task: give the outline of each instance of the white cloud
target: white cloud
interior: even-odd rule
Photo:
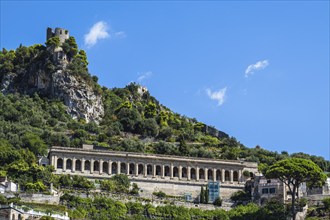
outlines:
[[[150,71],[149,71],[142,73],[138,74],[139,76],[137,80],[139,83],[140,83],[148,78],[149,78],[154,74]]]
[[[227,87],[225,87],[217,91],[213,91],[212,93],[211,89],[206,89],[206,92],[210,99],[218,101],[218,106],[221,106],[224,102],[226,98],[226,95]]]
[[[267,60],[261,60],[263,61],[258,61],[257,63],[249,65],[245,71],[245,77],[248,77],[254,73],[255,71],[260,70],[265,68],[269,65],[269,61]]]
[[[92,26],[89,32],[89,33],[84,36],[85,44],[86,45],[90,47],[94,46],[97,42],[100,39],[104,39],[110,37],[108,30],[109,29],[107,24],[103,21],[99,21]]]
[[[123,31],[118,31],[120,32],[115,32],[114,35],[116,38],[125,38],[126,37],[126,33]]]

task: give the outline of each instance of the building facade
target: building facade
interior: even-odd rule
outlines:
[[[192,193],[195,195],[200,189],[200,185],[206,185],[209,181],[221,183],[222,188],[237,189],[236,191],[244,187],[245,180],[242,174],[245,169],[254,174],[258,172],[256,163],[251,163],[236,161],[218,160],[206,158],[200,158],[182,157],[163,155],[111,151],[107,150],[94,149],[92,145],[83,145],[83,148],[68,148],[55,146],[50,149],[49,156],[50,164],[54,166],[56,174],[64,174],[81,175],[90,178],[108,178],[115,174],[124,174],[128,175],[132,182],[137,182],[140,187],[146,185],[147,191],[158,190],[161,185],[163,190],[170,193]],[[151,186],[150,183],[156,183]],[[189,191],[181,191],[185,189]]]

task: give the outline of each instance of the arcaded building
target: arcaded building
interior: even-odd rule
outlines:
[[[81,175],[90,178],[108,178],[115,174],[121,173],[128,175],[132,182],[136,182],[146,195],[155,191],[163,191],[168,194],[173,195],[182,195],[186,193],[191,193],[193,197],[198,195],[201,186],[206,185],[207,181],[220,182],[220,196],[225,198],[229,197],[231,193],[244,188],[245,178],[242,174],[245,169],[254,174],[258,172],[256,163],[244,162],[243,161],[221,160],[206,158],[181,157],[169,155],[161,155],[125,152],[96,149],[91,145],[83,145],[83,148],[70,148],[54,146],[50,149],[49,156],[50,164],[54,166],[56,174],[62,174]]]

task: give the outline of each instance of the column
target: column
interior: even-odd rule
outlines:
[[[130,164],[131,163],[127,162],[126,167],[127,175],[131,174],[130,173]]]
[[[230,170],[230,183],[233,183],[233,170]]]
[[[117,174],[121,174],[121,163],[119,160],[117,163]]]
[[[172,163],[171,162],[170,169],[170,178],[173,179],[173,167],[174,167]]]
[[[55,170],[57,170],[57,161],[58,157],[56,156],[54,156],[54,162],[53,167],[54,165]]]
[[[76,158],[74,157],[72,161],[72,172],[75,172],[76,168]]]
[[[144,164],[144,177],[147,177],[147,164]]]
[[[135,175],[137,178],[138,174],[138,163],[136,163],[135,166]]]
[[[111,175],[112,173],[112,162],[110,159],[108,162],[108,174]]]
[[[191,168],[189,165],[187,168],[187,180],[190,181],[191,179]]]
[[[217,169],[213,168],[213,182],[216,182],[216,170]]]
[[[221,178],[223,184],[225,181],[225,169],[222,169],[221,172]]]
[[[154,163],[153,168],[153,178],[156,178],[156,165]]]
[[[179,169],[179,180],[183,179],[182,178],[182,166],[180,164]]]
[[[91,159],[90,166],[90,173],[93,174],[94,170],[94,159]]]
[[[238,173],[238,182],[239,184],[242,180],[242,170],[239,170]]]
[[[85,160],[86,159],[82,158],[81,163],[81,172],[84,173],[85,167]]]
[[[104,160],[100,159],[99,164],[99,174],[101,175],[103,172],[103,161]]]
[[[197,165],[196,170],[196,181],[199,181],[199,167]]]
[[[67,158],[64,158],[63,161],[63,172],[67,171],[66,170],[66,166]]]
[[[204,171],[205,182],[209,181],[208,180],[208,168],[205,168]]]
[[[162,165],[161,168],[161,172],[162,178],[165,178],[165,165]]]

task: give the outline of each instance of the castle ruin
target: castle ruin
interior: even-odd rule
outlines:
[[[51,38],[53,37],[57,37],[61,40],[60,41],[61,46],[65,41],[65,40],[69,39],[69,31],[63,28],[59,28],[57,27],[53,32],[53,29],[49,27],[47,28],[46,37],[46,41]],[[61,47],[55,47],[57,48],[53,48],[54,58],[57,62],[64,64],[67,64],[67,57],[65,53],[63,52],[63,48]]]
[[[50,38],[55,37],[59,37],[61,43],[64,43],[66,39],[69,39],[69,31],[63,28],[59,28],[57,27],[53,32],[53,29],[49,27],[47,29],[46,41]]]

